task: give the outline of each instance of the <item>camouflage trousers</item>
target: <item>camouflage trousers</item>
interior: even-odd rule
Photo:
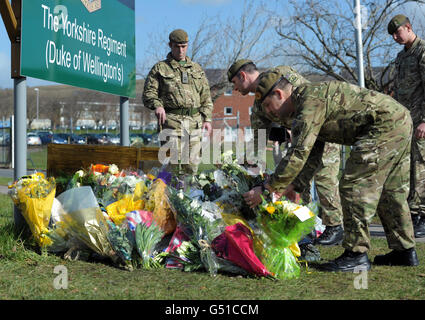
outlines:
[[[417,140],[414,136],[412,142],[411,159],[410,182],[410,189],[408,201],[412,216],[413,215],[418,214],[425,215],[425,148],[425,139]]]
[[[412,126],[412,121],[410,117],[401,114],[397,126],[380,133],[381,128],[371,128],[368,135],[356,142],[352,149],[343,175],[340,181],[340,192],[343,210],[344,222],[344,238],[342,246],[355,252],[367,252],[370,248],[370,242],[369,225],[376,212],[382,223],[390,249],[399,250],[413,248],[415,244],[412,221],[407,200],[410,180],[410,157]]]
[[[168,170],[178,175],[188,174],[193,175],[197,173],[201,158],[201,140],[202,136],[201,132],[202,124],[202,120],[200,116],[196,116],[192,117],[171,115],[167,114],[167,121],[162,127],[160,134],[161,146],[159,156],[162,157],[166,157],[170,159]],[[167,151],[167,156],[165,155]]]
[[[314,180],[319,201],[319,216],[321,219],[324,226],[337,226],[342,224],[343,216],[339,190],[339,181],[338,176],[340,168],[341,154],[341,145],[330,143],[326,143],[324,149],[323,158],[322,156],[323,167],[314,175]],[[310,193],[311,187],[305,189],[301,196],[304,203],[308,203],[311,202],[311,195]]]

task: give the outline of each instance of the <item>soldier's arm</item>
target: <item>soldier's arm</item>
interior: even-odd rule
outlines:
[[[317,139],[317,137],[324,122],[326,109],[323,102],[318,101],[313,104],[308,102],[303,105],[301,110],[297,112],[298,116],[294,121],[292,128],[292,144],[288,151],[286,156],[281,160],[276,169],[274,174],[271,175],[268,185],[275,191],[280,192],[284,192],[289,185],[295,180],[300,173],[308,159]],[[306,168],[304,179],[308,179],[312,171]],[[320,147],[320,143],[316,146]],[[322,156],[320,154],[316,156]]]
[[[212,120],[213,103],[212,102],[209,84],[205,74],[202,70],[201,85],[201,89],[199,93],[200,95],[200,112],[202,115],[204,123],[205,122],[211,122]]]
[[[160,86],[159,78],[159,74],[156,66],[154,66],[149,73],[145,81],[143,94],[142,99],[145,107],[154,110],[160,107],[163,107],[163,103],[159,96],[159,84]]]
[[[421,106],[421,122],[424,123],[425,123],[425,48],[424,48],[420,57],[419,62],[419,66],[421,77],[422,86],[423,90],[423,94]]]
[[[310,182],[315,174],[324,166],[322,161],[325,143],[317,139],[313,147],[309,157],[302,170],[301,171],[292,183],[294,186],[294,190],[299,193],[302,193],[306,188],[310,186]]]

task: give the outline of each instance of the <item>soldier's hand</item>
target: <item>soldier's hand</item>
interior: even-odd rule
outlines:
[[[424,139],[425,137],[425,123],[422,123],[416,128],[415,133],[415,137],[418,139]]]
[[[164,108],[163,107],[159,107],[155,109],[155,114],[158,120],[158,123],[161,125],[165,123],[166,119],[166,113]]]
[[[284,196],[294,203],[299,203],[300,199],[300,195],[294,190],[294,185],[290,184],[284,192],[280,193],[276,193],[276,194],[280,199],[283,195]]]
[[[253,208],[260,204],[262,201],[261,197],[262,191],[261,185],[257,187],[255,187],[248,192],[244,194],[243,195],[245,202],[251,207],[249,208]]]
[[[211,122],[204,122],[202,127],[202,131],[206,131],[207,132],[207,136],[210,137],[212,132],[212,127]]]

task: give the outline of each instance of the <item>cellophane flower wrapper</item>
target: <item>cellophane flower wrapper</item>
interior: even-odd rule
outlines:
[[[22,177],[12,185],[10,187],[9,193],[14,203],[20,210],[24,218],[28,225],[35,240],[40,247],[46,247],[52,244],[52,239],[48,237],[52,205],[55,198],[56,186],[54,178],[45,178],[44,173],[36,173],[31,175]]]
[[[57,198],[60,202],[64,210],[63,221],[62,221],[65,232],[78,239],[95,252],[101,256],[108,257],[113,257],[116,255],[107,237],[109,229],[107,221],[109,218],[106,213],[103,213],[90,187],[85,186],[68,190],[59,195]]]
[[[276,277],[282,279],[295,278],[299,276],[299,265],[294,254],[294,250],[290,250],[292,245],[296,244],[314,229],[315,221],[315,215],[306,207],[287,201],[276,201],[275,203],[263,201],[259,208],[258,222],[262,229],[262,233],[261,237],[264,244],[263,258],[263,262],[269,271]],[[300,212],[308,215],[307,219],[303,221],[296,215]]]
[[[169,198],[171,207],[176,214],[177,222],[183,225],[190,234],[189,236],[194,244],[199,248],[201,260],[206,270],[213,276],[217,275],[220,265],[219,261],[211,247],[212,240],[218,236],[224,231],[225,227],[224,221],[221,219],[211,220],[203,216],[202,211],[202,203],[198,200],[193,200],[181,190],[177,190],[169,186]]]
[[[173,233],[176,228],[177,224],[176,219],[175,212],[171,209],[169,200],[167,184],[161,179],[157,179],[150,185],[148,192],[144,196],[145,201],[145,205],[144,209],[153,213],[153,220],[158,227],[164,232],[164,235],[168,235]]]
[[[112,203],[105,208],[109,216],[114,222],[118,226],[122,224],[125,220],[128,212],[139,210],[143,210],[145,206],[145,200],[141,198],[147,191],[146,184],[142,181],[138,181],[133,190],[125,194],[121,194],[118,200]]]

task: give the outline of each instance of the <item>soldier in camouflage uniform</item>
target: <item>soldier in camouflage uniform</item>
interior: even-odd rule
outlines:
[[[292,122],[292,145],[272,176],[260,186],[244,194],[245,201],[253,208],[260,203],[263,190],[287,193],[302,190],[308,183],[320,164],[323,155],[324,143],[329,142],[353,146],[342,177],[340,181],[340,192],[343,210],[344,230],[344,253],[333,261],[320,265],[322,271],[353,271],[361,269],[370,269],[371,265],[367,253],[370,248],[369,224],[376,212],[382,221],[391,253],[375,257],[374,263],[378,265],[395,265],[414,266],[420,264],[416,254],[412,223],[408,203],[411,135],[413,128],[412,120],[407,109],[389,96],[344,82],[335,81],[305,84],[295,88],[283,77],[278,73],[269,72],[262,77],[257,87],[256,96],[264,111],[284,120]]]
[[[161,130],[169,129],[171,141],[175,143],[171,148],[171,168],[175,171],[179,168],[179,174],[187,173],[196,174],[200,160],[201,138],[201,132],[205,130],[209,136],[212,130],[211,123],[213,104],[211,98],[208,81],[200,65],[194,62],[186,55],[188,43],[188,35],[184,30],[178,29],[169,34],[169,45],[171,50],[166,59],[155,64],[149,73],[145,83],[142,100],[145,106],[155,111]],[[178,162],[173,155],[173,148],[177,149]],[[188,140],[189,148],[184,143]]]
[[[342,210],[338,186],[339,184],[338,175],[340,167],[341,149],[341,145],[332,143],[326,143],[323,159],[322,158],[323,165],[314,176],[315,182],[320,204],[319,209],[319,215],[326,228],[324,232],[314,243],[323,245],[334,245],[340,243],[343,239],[342,216]],[[259,81],[260,74],[255,65],[251,60],[243,59],[235,62],[229,69],[228,74],[228,80],[234,84],[234,89],[244,95],[250,92],[254,93]],[[273,124],[278,123],[285,126],[281,119],[275,118],[263,112],[255,100],[252,110],[251,117],[251,128],[253,129],[254,141],[254,150],[258,150],[258,132],[261,128],[266,130],[266,135],[268,138]],[[294,87],[310,82],[289,66],[279,66],[271,70],[286,76],[289,81]],[[310,187],[310,183],[302,192],[302,198],[305,203],[311,202]],[[281,160],[276,157],[275,161],[276,165]],[[290,129],[290,124],[286,124],[286,128]]]
[[[404,46],[403,50],[399,52],[395,61],[394,94],[394,98],[410,110],[414,128],[412,139],[411,166],[411,177],[409,199],[408,199],[413,221],[415,234],[416,237],[425,237],[425,132],[425,41],[416,36],[407,17],[403,15],[396,15],[390,22],[388,26],[388,31],[393,37],[396,42]]]

